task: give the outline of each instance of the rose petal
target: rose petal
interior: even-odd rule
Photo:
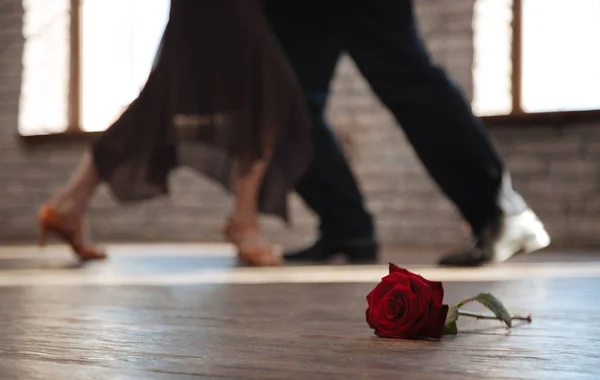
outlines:
[[[448,305],[443,305],[439,308],[433,309],[427,320],[427,322],[418,333],[419,337],[424,338],[428,338],[439,339],[442,337],[446,319],[449,308]]]
[[[398,323],[392,320],[378,319],[375,324],[376,325],[375,332],[381,334],[392,336],[402,335],[402,330],[398,330]]]
[[[414,286],[414,294],[412,289],[407,292],[400,288],[395,288],[390,291],[388,295],[395,298],[399,298],[401,293],[404,298],[403,302],[406,306],[405,312],[402,318],[395,321],[395,326],[386,325],[386,331],[389,335],[393,332],[395,336],[406,338],[419,338],[420,331],[428,324],[432,308],[436,308],[430,296],[432,292],[426,287],[417,279],[416,281],[418,286]]]
[[[412,278],[418,278],[426,284],[431,289],[433,293],[433,297],[438,307],[442,306],[444,294],[443,286],[441,282],[433,281],[428,280],[417,274],[409,271],[403,268],[401,268],[391,263],[389,265],[389,270],[390,274],[394,273],[398,273],[406,276]]]
[[[406,313],[407,324],[403,328],[405,338],[420,338],[420,333],[423,328],[428,322],[428,318],[430,314],[430,309],[429,305],[423,305],[421,301],[419,300],[410,305],[416,308]],[[418,311],[414,310],[418,309]]]
[[[386,278],[387,276],[382,279],[382,280],[367,296],[367,301],[369,306],[372,307],[380,302],[385,296],[397,283],[397,282]]]
[[[418,278],[414,277],[415,278],[410,278],[411,288],[417,299],[416,303],[422,315],[424,313],[425,307],[427,307],[431,304],[433,295],[431,288],[429,288],[425,282]]]
[[[432,290],[427,283],[422,280],[422,278],[414,277],[409,278],[410,287],[413,293],[422,300],[429,303],[432,298],[433,294]]]
[[[411,284],[410,283],[410,278],[400,274],[395,273],[386,276],[382,279],[382,283],[384,282],[387,284],[391,284],[393,285],[389,290],[399,287],[402,287],[408,289],[405,291],[410,291]]]
[[[375,329],[376,329],[377,326],[376,325],[372,314],[372,310],[369,306],[366,311],[366,320],[370,328]]]
[[[409,307],[408,303],[414,295],[410,287],[398,284],[387,293],[385,300],[390,299],[394,300],[404,311]]]
[[[389,312],[388,299],[380,304],[375,314],[374,323],[377,327],[379,329],[395,331],[399,323],[402,319],[404,315],[404,310],[402,310],[402,314],[390,317]],[[394,300],[390,299],[391,302],[395,302]]]
[[[389,263],[389,274],[397,272],[401,272],[406,271],[396,265],[392,263]]]
[[[412,288],[411,287],[410,281],[407,281],[402,283],[398,282],[387,292],[386,297],[399,298],[403,296],[410,296],[415,294]]]
[[[387,319],[390,320],[397,318],[401,309],[396,300],[390,297],[386,297],[382,303],[383,303]]]
[[[384,331],[389,334],[393,333],[397,333],[398,326],[402,324],[402,320],[405,313],[405,307],[402,300],[394,299],[390,297],[387,297],[381,304],[374,321],[374,325],[376,326],[376,331]]]
[[[397,298],[399,304],[401,304],[404,308],[403,313],[393,320],[388,320],[381,318],[377,323],[379,335],[384,335],[388,337],[399,338],[409,338],[416,331],[414,327],[414,317],[411,313],[412,302],[416,301],[416,297],[411,293],[401,293],[401,298]]]
[[[410,291],[410,283],[408,279],[404,277],[398,278],[394,278],[394,276],[388,276],[384,277],[380,283],[367,295],[367,304],[371,307],[381,302],[381,301],[387,294],[390,291],[394,288],[400,286],[404,286],[407,290],[405,291]]]
[[[431,295],[430,296],[432,301],[436,308],[441,308],[441,307],[443,303],[444,294],[444,290],[441,282],[434,282],[423,279],[423,280],[427,281],[428,285],[428,287],[430,290]]]
[[[395,285],[399,285],[410,286],[410,276],[407,276],[401,273],[391,273],[393,274],[389,274],[382,278],[382,282],[391,282],[395,284]]]

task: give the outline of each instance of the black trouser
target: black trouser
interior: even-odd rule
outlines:
[[[313,12],[314,6],[312,1],[289,0],[267,0],[265,4],[265,10],[270,23],[283,48],[294,70],[305,93],[312,121],[311,133],[314,151],[313,161],[303,179],[298,183],[296,190],[305,202],[319,216],[321,235],[333,238],[370,237],[374,235],[374,229],[372,217],[365,207],[363,198],[356,181],[333,131],[326,122],[324,112],[330,84],[336,65],[343,49],[329,29],[323,13]]]
[[[328,236],[364,236],[372,233],[372,219],[364,207],[362,198],[348,165],[323,118],[323,110],[335,64],[343,50],[351,56],[375,93],[394,115],[429,173],[444,192],[455,204],[476,233],[504,211],[505,206],[524,207],[524,202],[512,189],[503,168],[503,164],[495,150],[484,126],[473,114],[470,107],[459,90],[442,69],[434,64],[428,54],[417,29],[412,0],[265,0],[265,10],[274,30],[290,60],[306,93],[314,123],[313,134],[316,150],[313,164],[303,180],[298,184],[297,191],[321,219],[321,234]]]

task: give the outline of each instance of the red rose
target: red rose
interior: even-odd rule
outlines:
[[[374,329],[377,336],[387,338],[422,339],[427,338],[440,339],[443,332],[446,316],[448,312],[448,306],[442,304],[444,292],[441,282],[430,281],[418,275],[390,263],[389,274],[367,295],[368,307],[366,314],[366,320],[370,327]]]

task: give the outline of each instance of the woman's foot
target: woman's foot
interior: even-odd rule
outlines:
[[[67,211],[50,202],[41,207],[38,218],[40,231],[39,244],[41,246],[45,245],[47,235],[52,234],[56,235],[66,243],[70,245],[74,252],[81,261],[98,260],[102,260],[107,257],[106,253],[89,243],[84,236],[84,228],[83,219],[80,213]]]
[[[229,241],[237,247],[238,251],[238,257],[249,265],[254,266],[279,266],[283,264],[283,257],[281,250],[263,240],[256,223],[244,223],[235,221],[231,219],[227,222],[225,233]]]

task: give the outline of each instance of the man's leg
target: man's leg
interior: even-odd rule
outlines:
[[[320,238],[316,244],[302,251],[286,254],[286,261],[325,261],[332,255],[338,253],[346,254],[352,262],[374,261],[377,256],[377,245],[375,241],[372,217],[365,208],[364,201],[352,172],[331,128],[326,124],[324,112],[330,84],[341,50],[338,43],[331,34],[316,2],[301,0],[265,0],[265,12],[273,30],[289,60],[305,93],[312,122],[311,134],[314,146],[314,159],[309,169],[295,189],[310,208],[314,210],[320,219]]]
[[[549,238],[542,225],[518,193],[513,190],[508,173],[494,147],[483,124],[473,115],[470,107],[457,87],[448,77],[444,71],[432,62],[420,37],[415,19],[412,0],[383,1],[329,0],[327,12],[338,37],[383,103],[389,108],[405,131],[407,137],[430,174],[444,192],[456,205],[471,226],[478,243],[467,252],[442,259],[442,264],[459,265],[477,265],[493,261],[504,261],[519,251],[541,249],[549,244]]]

